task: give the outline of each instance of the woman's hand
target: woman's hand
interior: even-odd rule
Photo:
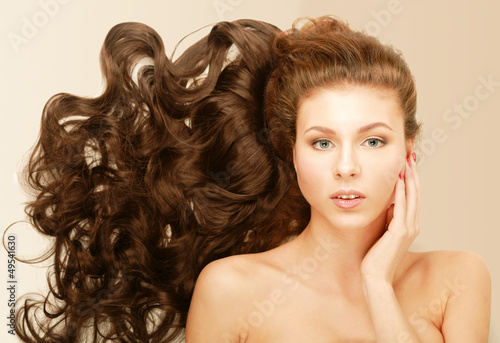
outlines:
[[[368,278],[374,281],[381,281],[392,285],[393,280],[396,269],[400,261],[420,231],[419,225],[420,189],[415,160],[415,153],[412,153],[405,164],[405,173],[401,172],[396,184],[395,197],[395,203],[388,209],[386,221],[387,225],[387,230],[383,235],[371,248],[365,256],[361,264],[361,271],[363,278]]]
[[[416,169],[414,152],[405,165],[404,175],[402,171],[395,187],[395,201],[393,207],[389,208],[386,219],[387,229],[380,239],[374,244],[365,256],[361,264],[361,270],[363,282],[363,290],[374,326],[377,342],[393,342],[404,337],[404,342],[422,342],[409,323],[398,301],[392,284],[397,266],[419,232],[418,218],[420,199],[420,191]]]

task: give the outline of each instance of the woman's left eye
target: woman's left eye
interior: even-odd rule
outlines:
[[[368,142],[369,147],[373,147],[374,148],[378,147],[382,144],[385,144],[385,141],[381,139],[375,138],[371,138],[369,139],[368,139],[364,142]]]

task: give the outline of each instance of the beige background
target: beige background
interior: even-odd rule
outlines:
[[[97,94],[100,84],[98,54],[107,31],[115,24],[125,21],[141,21],[153,27],[162,35],[169,52],[184,35],[209,23],[240,18],[251,18],[269,21],[284,29],[289,27],[295,17],[334,14],[346,19],[354,26],[365,29],[401,49],[416,78],[419,92],[418,116],[424,123],[424,137],[419,168],[423,195],[421,214],[421,234],[414,243],[413,250],[468,250],[479,254],[490,267],[493,285],[491,342],[500,342],[500,263],[500,226],[498,222],[500,183],[498,176],[500,161],[498,134],[500,99],[499,1],[491,0],[470,1],[460,0],[352,0],[348,1],[334,0],[186,0],[182,1],[67,0],[3,1],[0,6],[2,83],[1,100],[2,107],[1,144],[2,167],[0,171],[1,192],[0,223],[2,231],[11,223],[24,218],[22,204],[25,198],[15,179],[23,156],[36,140],[41,111],[49,96],[62,91],[91,96]],[[45,268],[17,264],[18,294],[45,289]],[[25,225],[19,224],[11,230],[17,234],[18,251],[21,257],[34,256],[45,248],[48,241],[31,233]],[[6,333],[7,299],[7,277],[6,254],[0,251],[0,323],[0,337],[7,337],[9,343],[17,340]],[[481,78],[494,80],[489,89],[481,85]],[[464,109],[460,115],[457,105]]]

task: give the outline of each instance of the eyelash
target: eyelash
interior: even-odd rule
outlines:
[[[326,139],[317,139],[319,140],[315,140],[312,144],[314,148],[318,143],[325,142],[331,143],[332,142]],[[380,142],[383,146],[386,142],[386,141],[382,139],[373,137],[365,140],[365,142],[367,141],[374,140]],[[322,150],[327,150],[325,149],[317,148],[315,149]],[[372,148],[378,148],[379,146],[375,147]]]

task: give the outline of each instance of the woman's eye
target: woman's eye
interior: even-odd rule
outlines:
[[[325,150],[331,147],[332,143],[330,141],[326,140],[318,140],[313,143],[313,146],[320,150]]]
[[[386,142],[381,139],[373,138],[370,138],[365,141],[368,145],[370,147],[375,148],[380,146],[380,145],[385,143]]]
[[[332,147],[333,143],[326,139],[322,139],[314,142],[313,141],[313,146],[318,149],[321,150],[326,150]],[[365,141],[365,146],[366,144],[371,148],[377,148],[386,143],[383,139],[375,138],[370,138]]]

